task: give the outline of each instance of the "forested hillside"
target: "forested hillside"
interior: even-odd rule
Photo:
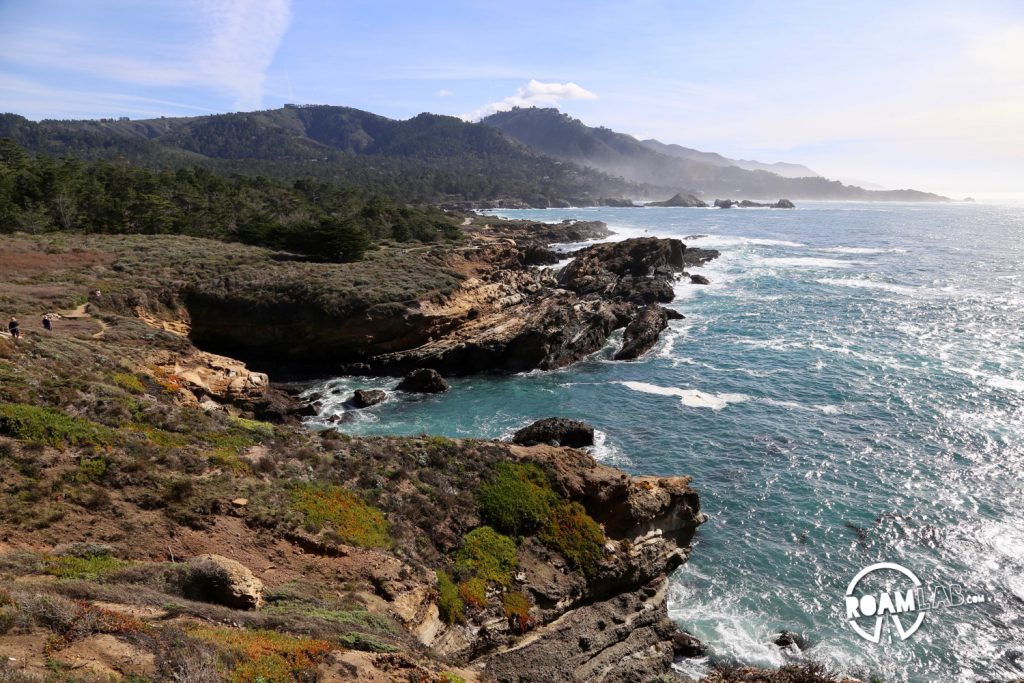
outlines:
[[[402,122],[347,107],[307,106],[264,111],[185,118],[164,118],[151,120],[47,121],[36,123],[14,114],[0,115],[0,138],[9,138],[28,151],[59,156],[71,155],[88,160],[119,159],[150,168],[173,169],[199,164],[221,174],[240,173],[265,176],[289,182],[304,179],[341,184],[408,203],[433,203],[511,199],[538,206],[588,202],[600,198],[650,195],[651,189],[539,154],[490,127],[468,123],[453,117],[424,114]]]
[[[308,179],[287,183],[260,176],[221,176],[202,166],[169,170],[151,170],[116,161],[83,161],[70,157],[57,160],[44,155],[32,156],[10,141],[0,140],[0,234],[18,231],[35,233],[55,231],[126,234],[176,234],[214,238],[286,249],[323,260],[340,261],[358,260],[374,242],[385,240],[430,242],[457,237],[460,229],[439,209],[415,208],[353,188]]]

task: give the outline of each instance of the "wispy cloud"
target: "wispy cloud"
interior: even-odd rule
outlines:
[[[4,41],[0,46],[0,60],[54,72],[82,73],[108,81],[140,86],[203,87],[228,95],[237,109],[257,109],[262,103],[266,70],[271,64],[291,21],[291,0],[191,0],[191,21],[184,40],[174,43],[149,42],[144,44],[127,34],[105,42],[93,35],[55,26],[22,31],[20,37]]]
[[[441,88],[443,89],[438,90],[436,94],[439,97],[451,97],[454,93],[450,90]]]
[[[476,121],[494,113],[510,110],[515,107],[556,106],[562,100],[596,100],[598,95],[572,82],[562,83],[546,83],[531,79],[527,84],[518,88],[516,94],[486,105],[462,116],[465,120]]]

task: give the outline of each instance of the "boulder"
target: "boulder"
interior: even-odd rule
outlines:
[[[523,264],[528,266],[537,265],[551,265],[555,264],[560,260],[558,254],[552,250],[546,247],[538,245],[529,245],[521,251],[521,259]]]
[[[651,348],[658,341],[660,334],[668,325],[668,316],[665,309],[658,305],[652,304],[643,309],[627,326],[624,333],[624,339],[622,347],[614,356],[614,360],[629,360],[636,359]]]
[[[691,284],[707,285],[710,284],[710,280],[705,276],[698,274],[691,274],[690,276]]]
[[[736,201],[730,200],[715,199],[714,204],[715,208],[728,209],[732,208],[738,205]]]
[[[651,202],[647,206],[664,207],[676,207],[699,208],[707,207],[707,204],[692,194],[685,194],[681,192],[667,200],[659,202]]]
[[[186,594],[193,599],[219,604],[236,609],[256,609],[263,604],[264,585],[247,567],[236,561],[216,554],[206,554],[194,557],[188,562],[189,568],[186,583]]]
[[[778,201],[770,205],[771,208],[792,209],[796,209],[795,204],[791,201],[787,199],[779,199]]]
[[[440,375],[436,370],[430,369],[423,368],[414,370],[404,377],[398,386],[398,390],[414,393],[442,393],[449,390],[450,386]]]
[[[808,644],[806,639],[802,635],[784,630],[773,639],[773,643],[782,649],[795,647],[800,650],[805,650]]]
[[[360,389],[355,391],[352,397],[348,402],[356,408],[366,408],[383,402],[386,398],[386,394],[383,390],[373,389],[368,390]]]
[[[673,651],[676,657],[691,658],[703,656],[707,653],[707,646],[695,637],[688,633],[684,632],[678,632],[673,635],[672,639]]]
[[[539,420],[517,431],[512,439],[515,444],[525,445],[548,444],[557,446],[580,447],[594,445],[594,428],[582,421],[556,417]]]

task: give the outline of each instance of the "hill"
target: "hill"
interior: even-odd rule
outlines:
[[[819,177],[793,178],[762,170],[748,170],[735,165],[722,165],[731,160],[716,155],[710,156],[685,148],[662,145],[657,149],[628,135],[616,132],[604,127],[591,127],[554,109],[517,108],[486,117],[481,123],[494,127],[537,151],[565,161],[589,167],[639,183],[663,185],[689,189],[706,195],[729,196],[740,195],[763,198],[784,197],[804,199],[931,201],[947,201],[945,197],[915,190],[872,191]]]
[[[334,183],[412,203],[513,200],[535,206],[593,202],[600,196],[637,196],[649,193],[647,189],[592,169],[564,163],[530,149],[492,128],[450,117],[424,113],[402,122],[352,108],[320,105],[208,116],[143,120],[31,121],[14,114],[0,115],[0,138],[9,138],[29,152],[94,160],[120,159],[132,164],[162,169],[172,169],[200,165],[223,174],[242,173],[292,181],[304,178]]]
[[[696,160],[713,165],[725,167],[734,166],[747,170],[758,170],[770,172],[788,178],[818,177],[821,175],[804,165],[782,162],[767,163],[754,160],[732,159],[717,153],[705,152],[675,144],[666,144],[654,139],[645,139],[642,144],[655,151],[665,155],[679,158]]]

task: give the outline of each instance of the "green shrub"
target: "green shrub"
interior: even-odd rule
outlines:
[[[441,619],[449,624],[465,623],[464,605],[455,584],[446,572],[437,571],[439,597],[437,602]]]
[[[439,676],[438,683],[466,683],[465,679],[458,675],[450,672],[442,672]]]
[[[273,425],[263,421],[253,420],[240,417],[228,417],[231,424],[255,436],[265,438],[273,437],[275,432]]]
[[[145,386],[139,377],[134,374],[126,372],[114,372],[111,377],[114,383],[125,390],[135,394],[143,394],[146,390]]]
[[[112,445],[114,441],[114,432],[108,428],[85,419],[73,417],[57,410],[18,403],[0,404],[0,433],[12,437],[27,441],[45,444],[56,448],[77,447],[104,447]]]
[[[517,566],[516,557],[516,545],[510,538],[498,533],[490,527],[485,526],[473,530],[466,536],[462,547],[456,555],[456,568],[462,572],[469,574],[484,581],[492,581],[502,585],[508,585],[511,579],[511,574]]]
[[[366,503],[353,492],[335,485],[301,484],[293,489],[291,497],[291,508],[301,514],[307,526],[317,529],[329,526],[337,533],[343,543],[361,547],[389,548],[394,544],[390,534],[390,527],[381,510]]]
[[[592,574],[603,556],[604,535],[599,525],[587,513],[584,507],[579,502],[561,501],[552,508],[550,519],[539,535],[540,540],[546,545],[561,552],[575,567],[588,575]]]
[[[458,586],[458,597],[465,603],[477,608],[483,608],[487,602],[487,582],[480,578],[472,578],[462,582]]]
[[[78,471],[75,475],[75,480],[81,483],[90,483],[95,481],[102,477],[106,472],[109,466],[108,462],[103,457],[88,459],[86,458],[80,459]]]
[[[556,498],[543,470],[536,464],[501,462],[496,466],[494,478],[480,487],[478,499],[483,520],[491,526],[504,533],[517,536],[533,533],[549,519],[551,507]]]
[[[47,557],[43,562],[43,568],[46,573],[63,579],[71,579],[94,580],[104,575],[127,568],[132,563],[107,555],[91,555],[86,557],[70,556]]]

